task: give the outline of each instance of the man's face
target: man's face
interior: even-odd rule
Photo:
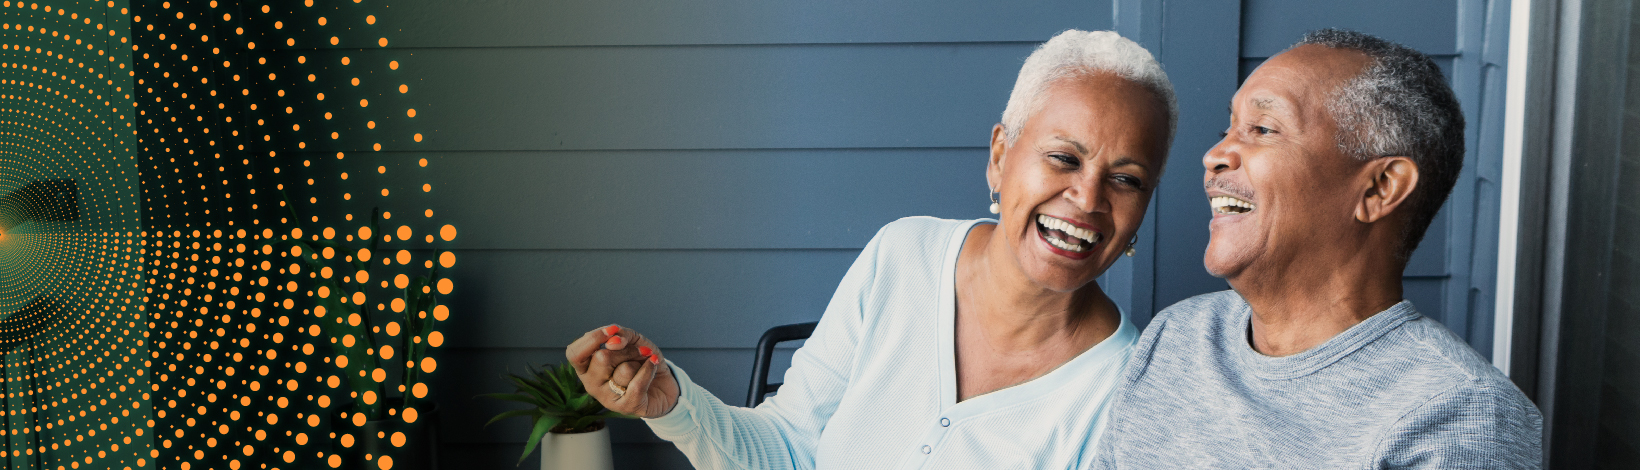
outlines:
[[[1360,53],[1311,45],[1296,48],[1268,60],[1250,76],[1231,101],[1231,121],[1225,137],[1203,157],[1205,188],[1215,216],[1210,224],[1211,239],[1203,261],[1209,273],[1235,283],[1246,274],[1263,272],[1278,273],[1324,250],[1355,249],[1334,242],[1344,239],[1355,220],[1354,211],[1364,187],[1357,176],[1364,165],[1338,149],[1338,127],[1326,106],[1333,91],[1364,70],[1370,59]]]

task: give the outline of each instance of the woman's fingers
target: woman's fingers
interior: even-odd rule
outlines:
[[[615,367],[610,381],[619,386],[629,386],[637,375],[642,363],[635,361],[629,361],[621,363]]]
[[[649,418],[653,416],[646,412],[648,407],[650,398],[649,389],[655,376],[656,365],[646,359],[635,372],[635,376],[626,388],[626,392],[616,403],[622,408],[621,412],[626,414]]]
[[[566,348],[566,358],[579,374],[585,374],[593,354],[602,349],[612,336],[616,335],[625,330],[617,325],[609,325],[588,332],[579,338]]]

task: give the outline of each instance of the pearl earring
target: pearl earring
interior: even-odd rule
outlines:
[[[994,191],[989,191],[989,195],[991,202],[989,208],[990,213],[995,214],[1000,214],[999,199],[999,193],[993,190]]]
[[[1129,244],[1125,251],[1125,255],[1129,257],[1135,256],[1136,252],[1134,246],[1136,243],[1137,238],[1135,237]]]

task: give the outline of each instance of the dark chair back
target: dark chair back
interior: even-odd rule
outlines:
[[[762,402],[767,394],[776,392],[782,383],[768,383],[770,363],[775,345],[781,342],[807,339],[812,333],[818,322],[806,322],[779,326],[771,328],[765,332],[759,341],[754,362],[753,374],[748,397],[746,403],[746,407],[754,407]]]

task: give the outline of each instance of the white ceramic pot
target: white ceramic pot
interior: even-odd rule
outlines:
[[[613,470],[611,448],[608,427],[593,432],[570,434],[547,433],[540,442],[541,457],[541,470]]]

